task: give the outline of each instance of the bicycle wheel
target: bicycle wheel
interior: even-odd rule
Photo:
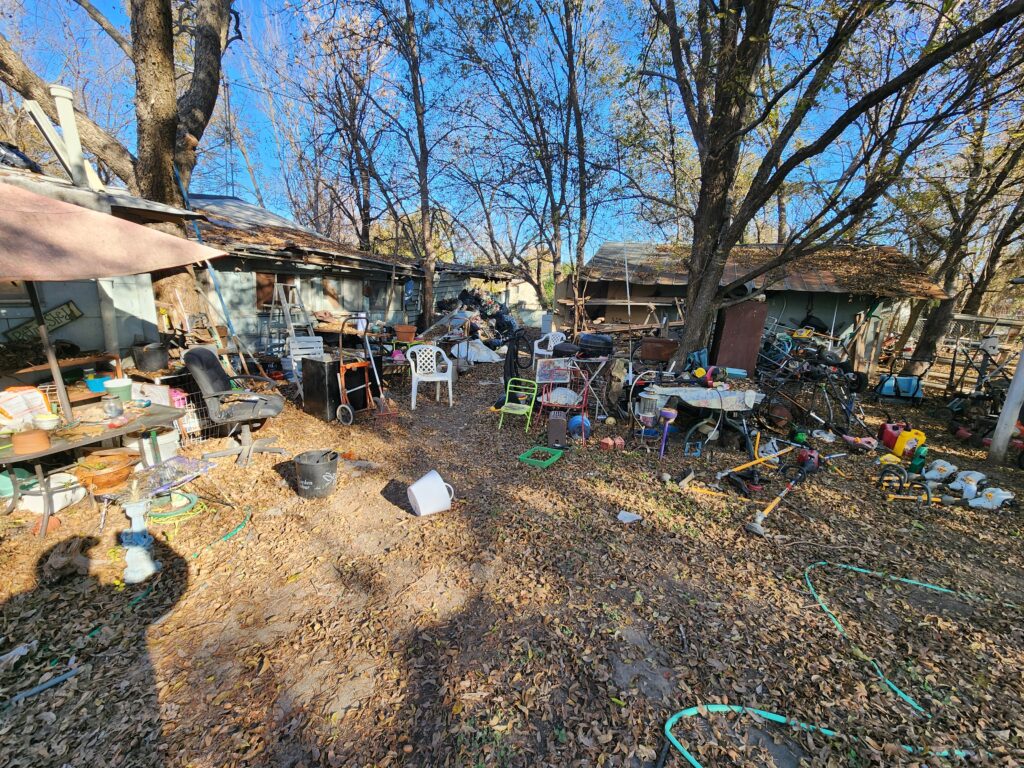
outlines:
[[[805,417],[802,426],[811,429],[831,429],[835,422],[835,414],[832,403],[827,391],[827,384],[817,384],[807,393],[806,398],[801,401]]]
[[[754,413],[754,417],[760,427],[781,434],[786,434],[794,424],[799,423],[801,410],[797,397],[800,392],[800,385],[794,382],[787,382],[767,391],[764,398],[758,406]]]

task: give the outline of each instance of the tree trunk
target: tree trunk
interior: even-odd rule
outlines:
[[[419,41],[415,13],[411,0],[405,0],[405,33],[408,50],[407,59],[416,124],[417,151],[416,156],[420,210],[419,235],[421,243],[422,267],[424,271],[423,306],[423,322],[425,328],[432,324],[434,313],[434,284],[435,262],[429,189],[429,147],[426,134],[426,108],[421,75]]]
[[[991,274],[982,274],[971,288],[961,309],[962,314],[975,315],[980,315],[988,287],[995,273]]]
[[[227,44],[230,19],[231,0],[200,0],[195,5],[195,30],[193,34],[193,72],[188,88],[177,101],[177,122],[174,148],[174,159],[186,191],[197,160],[196,150],[211,118],[218,97],[223,53]],[[170,15],[170,0],[132,0],[132,8],[138,4],[165,7]],[[154,82],[154,88],[164,84],[174,92],[173,79]],[[133,42],[137,63],[139,55],[137,42]],[[171,55],[173,78],[173,41]],[[135,26],[133,22],[133,41],[135,41]]]
[[[575,295],[579,296],[579,282],[584,262],[585,248],[589,233],[589,220],[588,197],[589,184],[586,159],[586,138],[582,110],[579,97],[576,62],[577,44],[574,34],[573,17],[576,4],[573,0],[563,0],[563,19],[565,34],[565,55],[567,67],[569,106],[572,112],[575,134],[578,187],[578,229],[576,243],[574,282]]]
[[[552,212],[551,218],[552,230],[551,244],[552,252],[551,256],[553,277],[553,286],[557,293],[557,286],[561,278],[561,236],[562,218],[559,210],[556,207]]]
[[[547,311],[551,309],[544,291],[543,268],[543,259],[538,256],[535,263],[536,279],[530,281],[534,287],[537,294],[538,300],[543,310]]]
[[[361,162],[359,173],[360,173],[361,196],[359,212],[360,218],[358,237],[359,241],[359,249],[367,253],[371,253],[372,247],[371,233],[372,223],[371,198],[371,178],[366,164]]]
[[[901,332],[894,349],[894,354],[898,356],[901,355],[903,350],[906,346],[922,313],[928,304],[928,300],[920,300],[912,302],[907,322]]]
[[[942,300],[929,314],[925,321],[919,338],[912,355],[914,359],[906,363],[901,371],[901,375],[921,375],[935,357],[939,342],[944,337],[955,309],[956,297]]]
[[[689,263],[685,319],[680,348],[675,358],[680,364],[684,363],[687,355],[707,345],[715,314],[721,301],[717,296],[727,257],[733,243],[723,241],[723,233],[728,227],[730,219],[729,191],[734,180],[736,164],[719,156],[709,156],[703,164],[698,202],[694,223],[694,238]]]
[[[721,273],[719,268],[717,278],[692,280],[688,284],[685,311],[685,321],[682,331],[680,347],[675,359],[682,364],[689,353],[707,346],[714,318],[720,303],[716,296],[719,285]]]
[[[137,146],[136,178],[141,195],[154,201],[176,205],[182,202],[174,178],[174,153],[178,124],[178,110],[175,89],[175,76],[171,6],[169,0],[131,0],[131,28],[134,54],[136,95],[135,99]]]
[[[969,292],[961,310],[963,314],[977,315],[981,314],[986,297],[997,274],[1001,263],[1006,241],[1011,237],[1015,228],[1011,230],[1009,226],[999,234],[1000,242],[993,248],[985,265]]]
[[[776,196],[777,220],[777,235],[776,242],[779,244],[785,243],[787,228],[786,197],[781,188]]]

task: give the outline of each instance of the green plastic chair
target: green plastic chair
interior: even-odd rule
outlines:
[[[499,431],[502,427],[505,414],[526,416],[526,424],[525,431],[528,432],[530,427],[538,388],[537,381],[519,378],[510,378],[507,385],[505,402],[499,411],[501,415],[499,421]]]

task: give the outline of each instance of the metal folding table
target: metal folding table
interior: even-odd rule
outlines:
[[[26,454],[15,454],[10,446],[0,450],[0,467],[5,468],[12,483],[12,496],[1,514],[10,514],[14,510],[21,495],[38,494],[43,496],[43,513],[39,537],[45,536],[49,520],[53,512],[53,497],[54,489],[50,488],[48,478],[43,469],[42,460],[47,457],[97,444],[113,438],[123,437],[139,430],[146,431],[159,427],[170,426],[185,414],[184,410],[156,404],[149,406],[142,415],[121,427],[109,428],[102,432],[70,440],[62,438],[53,439],[49,448],[45,450]],[[13,471],[14,465],[21,463],[32,463],[39,490],[21,491],[18,479]],[[141,451],[145,436],[138,438]]]

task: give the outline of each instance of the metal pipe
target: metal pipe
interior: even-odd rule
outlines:
[[[42,345],[47,358],[61,408],[66,420],[70,421],[72,417],[72,409],[63,379],[61,370],[55,352],[48,335],[46,324],[37,287],[34,281],[26,281],[25,285],[32,307]]]
[[[75,118],[73,103],[73,94],[70,88],[59,84],[50,84],[49,89],[50,93],[54,100],[62,133],[73,182],[76,186],[92,188],[90,181]]]

